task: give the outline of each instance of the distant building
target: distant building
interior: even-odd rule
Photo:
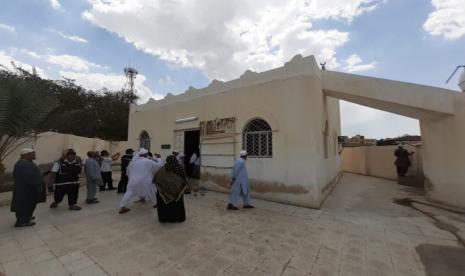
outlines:
[[[343,141],[343,146],[346,147],[351,147],[370,146],[375,146],[377,141],[375,140],[377,139],[369,139],[362,135],[356,135],[349,139],[345,139],[344,143]]]
[[[414,146],[418,146],[422,145],[422,140],[421,136],[417,135],[404,135],[404,136],[393,138],[379,139],[376,143],[377,146],[394,145],[404,144],[408,144]]]

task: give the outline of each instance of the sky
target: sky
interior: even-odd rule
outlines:
[[[11,69],[11,61],[29,71],[33,65],[40,76],[52,79],[68,78],[89,89],[98,90],[105,87],[111,90],[121,89],[127,83],[122,69],[128,65],[137,69],[136,88],[142,104],[151,98],[162,99],[167,93],[180,94],[190,87],[205,88],[214,79],[226,81],[240,77],[248,69],[259,72],[282,66],[296,54],[315,55],[318,62],[326,62],[326,69],[331,70],[435,86],[456,90],[458,75],[448,84],[444,83],[456,66],[465,64],[465,0],[233,0],[35,0],[0,0],[0,64]],[[373,138],[394,137],[405,134],[420,134],[419,124],[416,120],[341,101],[342,135],[352,136],[358,134]]]

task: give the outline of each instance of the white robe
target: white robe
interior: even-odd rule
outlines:
[[[149,159],[142,157],[135,157],[129,164],[127,170],[128,181],[127,190],[122,199],[119,207],[125,207],[128,205],[130,198],[135,197],[147,197],[151,200],[154,205],[157,204],[156,199],[156,187],[153,183],[153,178],[155,174],[161,167],[161,166]]]

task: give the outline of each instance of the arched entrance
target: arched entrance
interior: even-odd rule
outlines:
[[[151,139],[147,131],[143,130],[139,136],[139,147],[141,148],[148,149],[146,150],[150,151],[151,143]]]

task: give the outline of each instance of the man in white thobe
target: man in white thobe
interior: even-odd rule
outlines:
[[[248,154],[245,150],[240,152],[240,158],[235,163],[233,168],[231,172],[231,189],[229,198],[229,202],[227,206],[227,210],[240,210],[236,205],[240,197],[242,197],[243,203],[243,208],[249,209],[255,207],[249,202],[251,201],[250,188],[247,170],[246,165],[246,161]]]
[[[127,190],[122,199],[120,203],[120,209],[119,213],[121,214],[131,211],[127,206],[129,202],[132,197],[147,197],[152,203],[155,208],[157,204],[156,193],[156,187],[153,183],[153,178],[155,174],[161,167],[161,166],[146,157],[148,157],[148,151],[144,149],[140,149],[136,157],[132,160],[128,166],[127,170],[128,182]]]

